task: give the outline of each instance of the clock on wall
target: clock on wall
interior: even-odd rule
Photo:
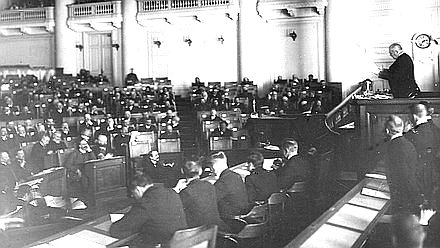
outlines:
[[[430,35],[426,34],[419,34],[414,38],[414,42],[417,47],[423,49],[428,48],[430,46],[432,39]]]

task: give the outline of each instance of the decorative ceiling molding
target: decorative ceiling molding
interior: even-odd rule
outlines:
[[[148,12],[144,13],[140,12],[137,15],[137,20],[140,25],[144,27],[151,28],[155,28],[155,25],[160,24],[163,26],[163,24],[174,25],[189,25],[193,24],[196,25],[201,23],[216,22],[228,22],[237,20],[239,11],[239,7],[235,5],[231,5],[226,7],[204,8],[191,9],[181,10],[172,10],[160,11]]]
[[[259,14],[263,19],[270,20],[282,19],[287,17],[292,18],[315,17],[324,15],[326,6],[328,6],[328,0],[265,0],[260,0],[257,5],[257,10]]]

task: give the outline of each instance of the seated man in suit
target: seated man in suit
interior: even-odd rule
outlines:
[[[153,124],[151,119],[146,119],[145,122],[139,124],[138,131],[141,132],[157,132],[157,128],[156,125]]]
[[[53,133],[52,138],[49,143],[47,149],[52,153],[62,150],[68,149],[66,144],[62,139],[62,135],[60,131],[55,131],[57,132]]]
[[[171,189],[165,188],[159,185],[153,185],[152,179],[144,175],[139,175],[134,178],[129,187],[131,193],[136,201],[132,206],[129,212],[120,220],[112,224],[110,228],[111,235],[118,238],[123,238],[139,232],[143,240],[144,245],[149,245],[161,243],[165,243],[171,238],[175,231],[187,228],[186,218],[182,203],[179,196]]]
[[[115,153],[116,156],[125,156],[126,152],[126,147],[127,147],[130,140],[130,137],[129,128],[125,126],[123,126],[120,133],[119,133],[115,136],[113,141]]]
[[[179,138],[179,136],[178,132],[173,130],[173,126],[171,124],[167,124],[165,132],[160,135],[160,139],[175,139]]]
[[[208,115],[205,119],[202,120],[207,121],[219,121],[219,122],[223,120],[220,116],[219,117],[216,109],[211,109],[210,113],[209,117]]]
[[[78,148],[73,151],[66,160],[65,165],[64,165],[67,171],[67,178],[68,188],[71,194],[81,197],[83,197],[83,194],[86,190],[86,185],[83,184],[87,181],[85,174],[84,163],[88,161],[96,159],[96,158],[89,145],[86,140],[81,140],[78,145]]]
[[[211,134],[212,137],[232,137],[233,132],[232,131],[232,130],[227,128],[227,124],[228,125],[226,121],[220,121],[218,127],[219,128],[214,129],[214,130]]]
[[[79,122],[79,128],[78,128],[81,134],[85,129],[93,130],[92,129],[97,126],[95,122],[94,120],[93,122],[91,115],[89,113],[85,113],[84,115],[84,119],[83,120]]]
[[[48,151],[48,145],[50,141],[50,140],[49,136],[45,135],[43,135],[38,143],[37,143],[32,147],[31,154],[30,159],[31,157],[31,162],[34,167],[32,170],[34,173],[38,173],[44,169],[44,155],[45,157]]]
[[[18,182],[23,181],[28,177],[29,177],[33,174],[32,169],[33,167],[26,161],[25,156],[23,149],[18,149],[15,156],[15,159],[12,164],[12,167]]]
[[[143,173],[152,179],[154,183],[163,183],[167,187],[173,186],[177,180],[180,176],[178,172],[174,166],[174,164],[169,165],[165,165],[160,159],[159,152],[153,150],[147,155],[149,156],[142,160],[141,166]]]
[[[8,152],[4,151],[0,151],[0,209],[0,216],[11,212],[16,209],[16,202],[13,191],[17,181],[14,173],[11,167],[11,163],[10,158]]]
[[[287,190],[291,188],[294,184],[298,182],[302,182],[306,184],[306,191],[307,191],[310,183],[311,177],[311,167],[309,162],[298,155],[298,144],[295,140],[291,139],[286,139],[282,144],[281,148],[284,156],[286,160],[283,167],[279,168],[276,172],[278,177],[278,184],[281,190]]]
[[[95,154],[96,158],[101,159],[111,157],[113,152],[111,150],[108,143],[108,139],[106,135],[100,134],[97,138],[95,142],[95,144],[92,148],[93,153]]]
[[[16,144],[22,146],[23,143],[28,143],[32,141],[32,137],[31,137],[27,134],[25,126],[21,125],[18,125],[17,130],[17,135],[15,136],[15,140]]]
[[[246,190],[245,185],[240,175],[228,169],[227,158],[223,152],[219,152],[211,155],[211,161],[213,169],[216,175],[217,180],[214,185],[216,189],[217,202],[219,210],[220,215],[222,218],[226,218],[242,214],[246,214],[250,209],[250,207]]]
[[[183,204],[189,227],[197,227],[203,225],[217,225],[220,231],[228,231],[228,226],[220,219],[215,191],[215,187],[209,182],[200,180],[200,176],[202,173],[202,166],[194,159],[186,162],[183,167],[183,171],[186,178],[186,187],[179,194]]]
[[[130,70],[130,73],[126,75],[125,81],[125,85],[128,86],[133,85],[139,82],[137,75],[134,73],[134,69],[132,67]]]
[[[65,141],[69,141],[73,138],[77,136],[77,133],[70,129],[69,124],[67,122],[63,122],[61,126],[61,131],[62,139]]]
[[[272,171],[268,171],[263,168],[264,158],[262,154],[258,152],[253,152],[248,158],[248,163],[251,174],[245,178],[245,183],[248,196],[249,202],[262,201],[267,201],[271,194],[279,191],[276,174]]]

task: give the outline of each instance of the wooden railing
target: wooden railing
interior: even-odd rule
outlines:
[[[17,10],[9,10],[1,11],[0,14],[0,23],[18,22],[27,21],[43,21],[47,19],[54,19],[54,14],[53,7],[46,7],[42,8],[21,9]]]
[[[69,6],[69,18],[87,17],[94,16],[99,16],[119,14],[121,13],[121,2],[119,1],[111,1],[109,2],[102,2],[82,4],[74,4]]]
[[[333,132],[338,133],[334,130],[338,127],[347,124],[347,121],[353,121],[350,115],[351,113],[352,115],[353,109],[351,105],[350,107],[350,103],[354,96],[360,92],[365,85],[367,83],[364,81],[365,82],[361,82],[359,86],[348,96],[339,104],[333,109],[328,113],[326,115],[325,123],[328,129]]]
[[[138,10],[140,13],[145,12],[149,12],[165,10],[186,9],[190,8],[209,7],[213,7],[229,5],[233,1],[229,0],[138,0]]]

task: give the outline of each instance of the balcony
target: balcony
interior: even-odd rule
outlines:
[[[121,27],[122,17],[121,5],[121,1],[110,1],[108,2],[102,2],[82,4],[74,4],[68,6],[69,10],[69,14],[67,22],[69,27],[73,30],[78,32],[93,31],[93,30],[100,31],[110,31]]]
[[[167,24],[178,22],[180,23],[185,20],[191,22],[197,21],[198,22],[202,22],[207,19],[220,18],[232,20],[236,20],[239,9],[238,0],[138,0],[138,13],[137,18],[139,23],[144,26],[153,25],[151,21],[155,20],[160,22],[169,23]]]
[[[45,7],[41,8],[35,8],[12,10],[8,10],[0,11],[0,35],[7,36],[29,34],[27,35],[52,33],[54,29],[55,24],[54,15],[54,7]]]

